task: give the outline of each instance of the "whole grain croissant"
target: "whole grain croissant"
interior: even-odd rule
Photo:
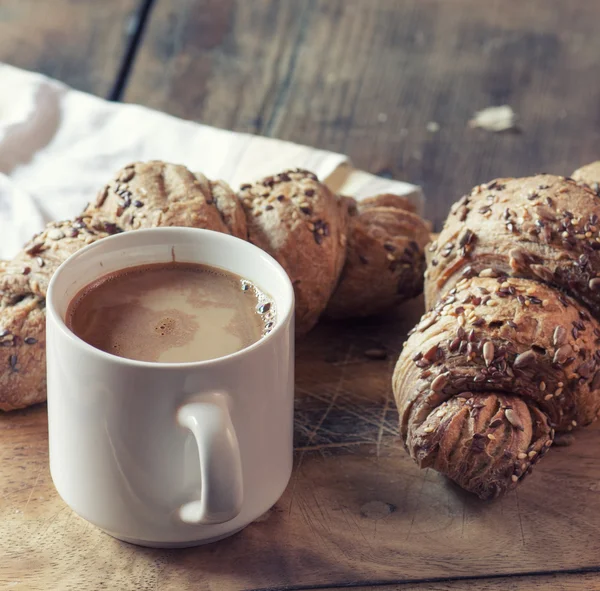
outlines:
[[[4,359],[0,359],[0,410],[11,410],[43,401],[46,395],[45,368],[45,295],[50,276],[66,258],[85,245],[114,233],[158,226],[183,226],[205,228],[230,234],[253,243],[267,251],[281,263],[293,282],[296,298],[296,330],[301,334],[309,331],[328,307],[337,318],[379,312],[396,303],[420,293],[424,266],[424,248],[429,239],[428,227],[401,197],[386,195],[371,198],[363,205],[335,195],[310,172],[301,170],[289,171],[242,186],[238,195],[223,181],[213,181],[182,166],[154,161],[134,163],[124,168],[101,190],[93,203],[75,220],[51,224],[31,241],[12,261],[0,262],[0,351],[4,351]]]
[[[428,248],[425,290],[429,310],[411,333],[394,371],[393,387],[400,414],[400,431],[407,450],[421,467],[432,467],[483,499],[493,498],[517,486],[552,445],[555,433],[590,424],[600,412],[600,206],[590,171],[600,172],[597,163],[576,171],[574,179],[548,175],[519,179],[499,179],[479,186],[453,206],[439,238]]]

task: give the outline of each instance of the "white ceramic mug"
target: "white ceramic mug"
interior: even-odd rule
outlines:
[[[47,296],[47,357],[50,470],[58,493],[76,513],[118,539],[142,545],[162,547],[188,546],[213,541],[237,532],[269,509],[280,497],[290,479],[292,464],[294,354],[293,329],[294,292],[286,273],[272,257],[251,244],[225,234],[190,228],[159,228],[125,233],[98,241],[77,252],[61,265],[51,280]],[[250,280],[272,297],[276,310],[276,326],[266,337],[236,353],[209,361],[174,364],[143,362],[121,358],[96,349],[75,336],[64,323],[68,304],[79,290],[105,274],[136,265],[174,260],[218,266]]]

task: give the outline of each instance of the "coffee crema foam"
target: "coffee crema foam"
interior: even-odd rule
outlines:
[[[170,262],[138,266],[110,273],[82,289],[71,302],[67,310],[66,323],[77,336],[96,348],[121,357],[143,361],[170,363],[192,362],[218,358],[243,349],[258,341],[274,327],[276,315],[272,300],[251,282],[227,271],[206,265],[190,263]]]

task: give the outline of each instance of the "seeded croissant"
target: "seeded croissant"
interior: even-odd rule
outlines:
[[[355,200],[336,196],[310,172],[301,170],[289,171],[242,186],[238,195],[224,182],[211,180],[182,166],[154,161],[135,163],[125,167],[101,191],[80,217],[72,221],[49,224],[45,231],[35,237],[13,261],[0,262],[0,346],[5,350],[4,365],[0,371],[0,410],[16,409],[45,400],[45,295],[51,275],[66,258],[87,244],[114,233],[158,226],[183,226],[204,228],[226,233],[252,242],[275,257],[291,277],[296,297],[296,330],[301,335],[314,326],[330,301],[336,302],[337,293],[347,293],[357,289],[355,274],[346,268],[347,243],[357,244],[354,233],[360,231],[348,222],[357,208]],[[341,299],[335,305],[341,316],[362,314],[365,303],[378,310],[417,294],[422,287],[421,268],[424,264],[424,248],[428,240],[427,226],[418,216],[411,214],[411,225],[404,223],[409,206],[399,208],[402,198],[394,196],[375,198],[379,206],[361,220],[362,233],[372,227],[376,242],[361,275],[364,279],[362,301]]]
[[[407,299],[422,293],[425,259],[421,254],[429,239],[429,230],[407,200],[395,195],[383,194],[357,202],[348,199],[349,220],[348,245],[345,263],[340,280],[325,310],[326,316],[333,318],[362,317],[380,313]]]
[[[596,161],[578,169],[572,174],[572,178],[577,181],[590,187],[594,191],[596,195],[600,197],[600,161]]]
[[[93,220],[88,216],[82,216],[70,222],[50,223],[44,231],[36,235],[13,260],[0,264],[0,346],[4,354],[3,367],[0,373],[0,410],[9,410],[26,406],[45,400],[46,394],[45,355],[45,295],[52,274],[66,258],[81,248],[101,238],[120,231],[115,224],[99,219]]]
[[[600,204],[589,175],[576,180],[550,175],[519,179],[501,179],[479,186],[453,206],[439,238],[428,248],[425,290],[429,310],[411,333],[394,371],[393,387],[400,414],[401,435],[408,451],[421,467],[432,467],[483,499],[493,498],[517,486],[552,445],[554,434],[588,424],[597,419],[600,407]]]

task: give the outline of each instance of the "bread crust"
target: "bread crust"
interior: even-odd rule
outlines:
[[[422,278],[425,266],[425,247],[430,239],[428,226],[419,216],[413,213],[411,204],[405,199],[394,195],[385,194],[372,197],[359,202],[348,199],[347,204],[349,212],[348,252],[339,282],[326,308],[326,317],[337,318],[362,317],[381,313],[398,304],[421,293],[423,284]]]
[[[437,241],[428,249],[425,291],[429,310],[412,332],[398,360],[393,376],[393,388],[400,415],[400,430],[405,447],[421,467],[433,467],[481,498],[490,499],[516,487],[551,446],[556,432],[566,432],[595,421],[600,413],[600,352],[600,202],[589,184],[591,167],[584,167],[576,179],[547,175],[516,179],[498,179],[478,187],[454,205]]]
[[[348,221],[347,209],[342,199],[333,193],[310,172],[298,169],[263,179],[255,183],[243,185],[239,193],[239,199],[246,213],[249,241],[272,255],[288,273],[294,287],[296,302],[296,330],[298,334],[305,334],[315,325],[325,308],[338,281],[346,256]]]
[[[412,206],[401,196],[387,195],[365,200],[358,207],[354,199],[336,196],[310,172],[302,170],[288,171],[242,187],[238,197],[224,181],[213,181],[180,165],[153,161],[133,163],[121,169],[77,219],[67,222],[51,223],[12,260],[0,262],[0,349],[5,352],[3,369],[0,365],[0,410],[16,409],[45,400],[45,298],[49,281],[53,273],[66,258],[87,244],[114,233],[158,226],[182,226],[206,228],[249,240],[275,257],[291,277],[296,297],[296,325],[298,334],[307,333],[319,319],[339,281],[346,257],[349,209],[355,209],[360,220],[357,236],[373,243],[379,255],[390,253],[380,246],[386,231],[394,245],[408,249],[415,266],[390,273],[394,280],[386,282],[388,291],[376,289],[379,271],[355,278],[350,274],[346,283],[361,295],[366,310],[380,310],[421,289],[418,261],[425,238],[421,230],[414,243],[405,244],[414,227],[423,227],[423,222],[410,210]],[[406,276],[402,294],[397,293],[398,282]],[[390,264],[388,258],[382,258],[380,269]],[[359,283],[364,280],[373,286],[366,289]],[[353,303],[356,312],[360,303]]]
[[[514,276],[545,282],[573,296],[590,308],[594,316],[600,313],[600,270],[600,201],[588,186],[578,184],[574,180],[552,175],[539,175],[520,179],[498,179],[477,187],[453,206],[438,239],[428,248],[425,293],[428,308],[463,277],[480,274]]]
[[[50,278],[61,263],[72,254],[88,244],[122,230],[115,224],[85,215],[72,221],[54,222],[48,225],[44,231],[36,235],[13,260],[0,264],[0,352],[0,410],[12,410],[44,401],[46,397],[45,330],[45,298]]]
[[[579,168],[574,171],[571,176],[576,181],[584,184],[590,187],[594,191],[596,195],[600,197],[600,161],[596,161]]]
[[[247,233],[244,214],[234,193],[224,181],[210,181],[202,174],[194,174],[184,166],[157,161],[133,163],[121,169],[109,183],[99,191],[95,201],[84,211],[84,215],[114,220],[124,231],[163,226],[178,226],[204,228],[233,235],[243,239],[247,239]]]

